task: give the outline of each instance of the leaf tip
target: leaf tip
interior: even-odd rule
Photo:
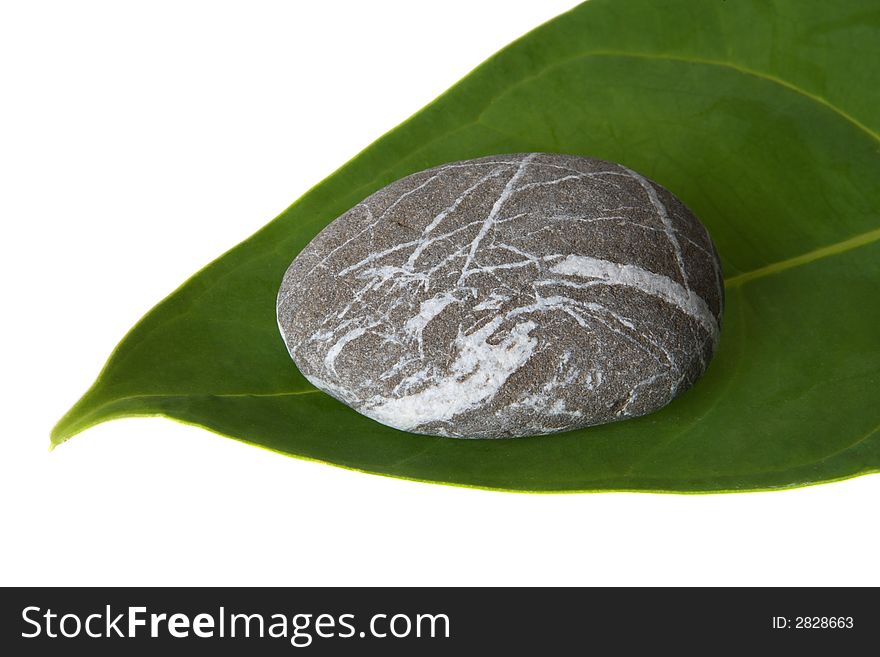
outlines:
[[[50,432],[50,442],[49,451],[90,427],[106,419],[102,411],[103,404],[97,400],[95,392],[98,384],[96,382],[58,421]]]
[[[50,432],[49,452],[53,451],[57,446],[63,443],[80,431],[76,429],[71,429],[72,420],[71,415],[74,407],[57,422]]]

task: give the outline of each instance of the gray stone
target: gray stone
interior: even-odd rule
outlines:
[[[304,376],[319,388],[380,423],[416,433],[467,438],[498,438],[553,433],[645,414],[662,407],[687,388],[704,372],[718,341],[723,304],[723,284],[717,254],[707,231],[688,209],[667,190],[621,165],[580,157],[531,153],[489,157],[444,165],[405,177],[378,191],[331,223],[294,259],[281,284],[277,309],[279,326],[291,356]]]

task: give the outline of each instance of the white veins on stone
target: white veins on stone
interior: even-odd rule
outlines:
[[[314,384],[355,405],[361,413],[399,429],[412,430],[429,423],[444,423],[491,400],[541,348],[534,329],[557,316],[568,318],[580,330],[613,334],[660,367],[635,383],[615,413],[623,418],[642,392],[662,380],[672,396],[688,375],[664,340],[605,302],[577,299],[573,292],[601,288],[628,288],[666,305],[692,319],[691,334],[702,355],[704,343],[717,344],[720,325],[706,301],[691,288],[682,242],[710,257],[720,298],[722,282],[709,239],[696,240],[678,231],[654,184],[625,166],[589,173],[539,160],[532,154],[515,158],[459,163],[438,168],[379,212],[366,201],[355,208],[364,226],[313,264],[305,276],[323,267],[348,285],[355,281],[350,300],[338,311],[326,317],[319,328],[289,347],[293,356],[305,343],[322,350],[324,373],[304,373]],[[543,227],[523,236],[536,239],[559,222],[627,224],[665,237],[680,281],[633,264],[573,253],[535,254],[525,247],[497,240],[496,229],[527,214],[505,214],[506,209],[521,192],[539,187],[575,184],[584,179],[613,187],[621,177],[637,181],[660,224],[654,227],[631,216],[631,206],[610,207],[601,215],[549,214]],[[350,263],[333,260],[343,257],[347,246],[366,237],[408,198],[439,184],[445,171],[461,166],[485,171],[469,187],[437,213],[416,236]],[[351,391],[335,381],[338,358],[368,335],[402,347],[408,355],[378,374],[379,381],[395,381],[391,394],[373,394],[353,400]],[[508,404],[510,413],[525,408],[539,409],[544,416],[578,417],[582,412],[567,407],[553,392],[578,381],[584,390],[599,389],[611,374],[598,366],[587,371],[566,350],[550,377]],[[444,368],[425,355],[424,333],[435,319],[451,307],[462,304],[478,317],[471,326],[460,325]],[[484,218],[457,217],[462,204],[487,185],[507,181]],[[531,267],[535,273],[527,296],[504,283],[503,271]],[[488,293],[479,296],[474,277],[495,277]],[[406,321],[390,321],[389,314],[404,305],[411,310]],[[522,182],[534,171],[554,171],[555,178]],[[442,257],[435,261],[425,258],[429,250],[443,245]],[[552,426],[529,427],[534,434],[555,430]],[[459,272],[453,281],[449,269]]]

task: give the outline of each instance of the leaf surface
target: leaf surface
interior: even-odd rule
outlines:
[[[388,133],[310,191],[259,232],[203,269],[147,314],[118,345],[96,383],[53,429],[54,445],[97,423],[124,416],[164,415],[283,453],[375,473],[438,482],[523,491],[643,490],[692,492],[746,490],[799,486],[880,470],[880,66],[880,10],[870,1],[762,0],[729,2],[632,0],[590,0],[511,44],[403,124]],[[702,381],[663,410],[643,418],[557,435],[505,441],[468,441],[412,435],[381,426],[312,388],[296,370],[286,352],[275,322],[275,295],[287,265],[321,228],[372,192],[407,174],[449,161],[524,150],[571,153],[620,162],[658,181],[679,196],[706,223],[721,254],[726,278],[727,306],[719,352]]]

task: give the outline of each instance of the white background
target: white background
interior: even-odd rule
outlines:
[[[879,476],[785,492],[711,496],[613,494],[552,496],[494,493],[388,479],[291,459],[162,419],[126,419],[97,426],[49,454],[48,430],[94,379],[110,350],[138,318],[198,268],[253,232],[366,145],[428,102],[500,47],[572,5],[571,0],[430,2],[13,2],[0,5],[0,212],[2,223],[0,350],[3,421],[0,448],[0,585],[100,584],[117,585],[324,585],[337,584],[442,585],[877,584]]]

